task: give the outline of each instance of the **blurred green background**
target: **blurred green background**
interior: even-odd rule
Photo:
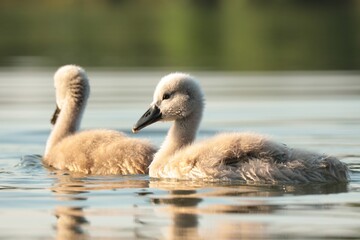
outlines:
[[[43,66],[58,66],[63,64],[74,63],[89,67],[138,68],[157,68],[178,70],[187,69],[229,71],[298,70],[358,70],[360,66],[360,0],[207,0],[179,0],[175,1],[155,0],[60,0],[0,0],[0,67]]]

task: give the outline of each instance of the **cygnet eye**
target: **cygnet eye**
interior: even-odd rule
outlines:
[[[170,98],[172,96],[168,93],[165,93],[163,96],[162,100],[165,100]]]

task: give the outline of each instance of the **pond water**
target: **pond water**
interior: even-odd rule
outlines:
[[[346,184],[266,185],[250,185],[237,182],[210,184],[199,182],[176,182],[153,180],[146,176],[79,176],[60,171],[49,170],[41,164],[41,158],[50,129],[50,120],[55,104],[52,77],[55,69],[0,69],[0,239],[238,239],[360,239],[360,75],[356,73],[341,72],[281,73],[194,72],[203,86],[207,98],[206,109],[198,138],[206,138],[220,131],[253,131],[266,134],[293,147],[305,148],[334,155],[346,162],[351,170],[351,181]],[[134,136],[130,131],[132,126],[148,107],[155,85],[166,72],[160,71],[118,71],[110,69],[91,69],[87,72],[91,80],[92,93],[83,120],[82,128],[111,128],[123,131],[132,136],[151,139],[156,145],[161,145],[169,124],[155,124]]]

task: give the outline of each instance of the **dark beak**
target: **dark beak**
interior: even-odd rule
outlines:
[[[147,126],[160,120],[161,120],[162,116],[162,115],[159,108],[158,107],[154,105],[155,106],[150,107],[145,113],[137,122],[132,129],[132,132],[135,133],[139,131]]]
[[[61,110],[60,109],[57,105],[56,108],[56,109],[51,119],[51,124],[54,125],[55,125],[59,114]]]

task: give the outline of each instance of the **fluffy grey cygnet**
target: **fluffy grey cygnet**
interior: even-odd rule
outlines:
[[[67,65],[58,69],[54,76],[54,83],[56,91],[56,99],[57,107],[51,122],[55,124],[47,141],[46,148],[43,158],[43,162],[48,165],[57,169],[66,170],[73,172],[98,175],[127,174],[143,174],[148,173],[148,167],[153,158],[156,148],[147,141],[128,137],[123,133],[113,130],[105,130],[101,129],[82,131],[78,131],[90,92],[89,80],[85,72],[81,67],[73,65]]]
[[[196,135],[202,116],[204,105],[204,96],[200,86],[192,76],[182,73],[171,73],[161,79],[155,90],[152,103],[149,109],[139,120],[133,128],[133,132],[139,131],[143,128],[157,121],[174,121],[160,149],[155,155],[154,160],[150,165],[149,175],[154,178],[189,179],[199,179],[207,181],[230,180],[236,179],[248,182],[275,183],[279,182],[288,183],[333,182],[346,182],[348,178],[348,167],[335,157],[299,149],[289,148],[285,145],[274,141],[263,135],[252,133],[222,133],[208,139],[194,143]]]

